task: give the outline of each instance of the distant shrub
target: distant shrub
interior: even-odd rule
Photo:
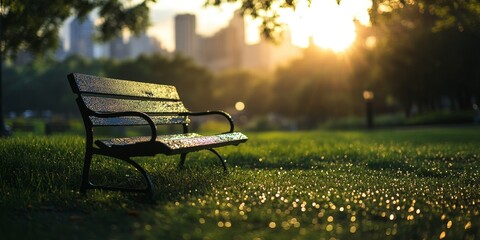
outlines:
[[[374,127],[378,128],[389,127],[406,126],[429,125],[452,124],[466,124],[473,123],[474,113],[470,111],[457,111],[453,112],[449,111],[442,111],[440,112],[433,112],[421,114],[406,118],[403,113],[399,113],[375,116],[374,119]],[[331,119],[319,125],[319,128],[326,129],[360,129],[366,127],[366,121],[365,117],[356,116],[358,117],[349,117],[338,119]]]
[[[474,111],[462,111],[458,112],[458,111],[454,112],[448,111],[442,111],[440,112],[434,112],[417,115],[406,119],[405,124],[408,125],[420,125],[443,124],[456,124],[473,123],[474,115]]]

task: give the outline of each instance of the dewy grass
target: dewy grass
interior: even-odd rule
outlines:
[[[148,202],[142,195],[126,194],[104,191],[89,191],[86,197],[78,194],[84,150],[84,138],[79,136],[54,136],[50,137],[28,136],[0,139],[0,201],[1,205],[0,230],[3,239],[33,238],[124,239],[386,239],[480,239],[480,149],[480,128],[452,128],[448,129],[424,129],[338,132],[334,131],[249,133],[250,141],[237,147],[229,147],[219,150],[226,158],[231,172],[224,176],[217,158],[205,151],[188,155],[184,172],[177,170],[178,157],[140,158],[139,162],[151,175],[156,188],[155,203]],[[121,162],[106,158],[95,158],[91,177],[96,181],[129,186],[143,186],[142,178],[133,170]]]

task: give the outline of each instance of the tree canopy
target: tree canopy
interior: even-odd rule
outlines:
[[[443,0],[372,0],[372,7],[370,14],[373,22],[376,23],[379,15],[402,9],[407,6],[415,6],[421,14],[428,14],[436,17],[435,23],[432,27],[432,31],[439,31],[452,28],[457,28],[461,31],[468,29],[480,33],[480,2],[477,0],[451,0],[447,1]],[[205,5],[212,6],[218,6],[225,3],[241,3],[241,13],[262,20],[261,31],[264,37],[275,40],[279,35],[282,30],[284,25],[279,19],[279,9],[290,9],[294,10],[299,3],[304,2],[310,4],[314,1],[323,1],[321,0],[205,0]],[[338,4],[342,4],[342,0],[336,0]]]
[[[5,106],[6,111],[19,113],[28,109],[38,112],[49,110],[55,113],[77,113],[71,89],[66,80],[66,75],[72,72],[79,72],[121,79],[125,79],[162,84],[175,85],[188,107],[193,110],[203,109],[211,103],[210,88],[213,76],[205,69],[195,65],[191,59],[187,59],[177,55],[172,58],[156,55],[146,56],[142,55],[135,59],[120,61],[109,59],[85,59],[79,56],[73,55],[60,62],[53,60],[48,61],[41,59],[37,59],[25,65],[10,65],[4,67],[5,85],[5,99],[9,104]],[[26,96],[19,99],[19,95]]]
[[[155,0],[128,1],[122,0],[51,0],[47,2],[35,0],[1,0],[0,51],[7,57],[14,56],[20,50],[29,51],[35,53],[41,53],[58,46],[59,41],[58,30],[67,18],[71,16],[83,18],[96,9],[100,17],[97,38],[101,40],[108,40],[124,29],[128,29],[135,34],[142,32],[149,24],[149,3],[157,1]],[[432,30],[437,31],[453,28],[457,28],[461,31],[468,29],[480,34],[480,3],[476,0],[453,0],[449,1],[439,0],[373,0],[371,15],[374,22],[378,19],[377,15],[386,13],[409,6],[416,6],[419,12],[436,16],[435,24],[432,26]],[[278,9],[295,9],[300,2],[312,3],[314,0],[205,0],[205,6],[218,6],[225,3],[240,3],[240,9],[243,14],[262,20],[261,31],[265,38],[275,40],[281,34],[284,24],[279,19]],[[341,0],[336,1],[341,5]]]
[[[80,71],[120,78],[143,80],[151,79],[178,86],[180,92],[188,96],[185,100],[194,109],[205,103],[219,109],[229,109],[238,101],[244,102],[247,107],[242,113],[254,116],[271,112],[291,119],[298,118],[306,126],[314,126],[319,121],[362,114],[364,104],[360,94],[365,90],[375,91],[375,113],[390,113],[402,110],[407,114],[437,111],[448,109],[455,111],[471,111],[473,105],[480,97],[480,48],[478,44],[480,35],[480,2],[476,0],[454,0],[450,1],[430,0],[374,0],[371,14],[373,21],[372,27],[357,25],[357,39],[345,54],[338,54],[312,46],[304,50],[303,56],[276,70],[273,76],[265,76],[247,72],[226,72],[215,76],[186,59],[178,58],[168,60],[158,56],[140,58],[119,62],[108,60],[94,60],[90,63],[73,57],[62,63],[52,63],[48,67],[46,61],[37,62],[30,66],[8,66],[5,71],[7,91],[6,98],[11,104],[6,109],[10,111],[20,111],[24,109],[62,111],[67,111],[73,103],[69,100],[61,104],[52,104],[58,99],[69,99],[48,92],[52,90],[57,94],[65,94],[68,87],[48,79],[60,80],[70,71]],[[104,20],[119,17],[119,21],[110,20],[104,29],[100,24],[101,36],[105,39],[124,28],[134,28],[134,32],[146,27],[148,18],[137,19],[141,14],[148,15],[148,0],[134,6],[122,4],[123,0],[91,2],[82,1],[90,7],[85,10],[72,5],[68,8],[75,16],[84,16],[97,5]],[[272,38],[281,30],[281,23],[276,23],[275,8],[294,8],[301,1],[265,0],[206,0],[206,4],[215,6],[227,2],[242,3],[241,8],[245,14],[264,19],[263,34]],[[36,49],[43,52],[58,33],[52,29],[50,40],[39,40],[37,35],[16,42],[2,35],[2,49],[8,50],[12,54],[19,49]],[[29,96],[38,96],[35,92],[43,92],[43,96],[57,96],[48,100],[24,102],[16,100],[19,91],[32,92]],[[22,33],[33,26],[20,26],[16,23],[3,30],[20,38]],[[9,12],[19,7],[13,4],[21,1],[9,1],[2,4],[2,27]],[[132,20],[127,20],[132,6],[144,9]],[[111,4],[115,3],[127,16],[114,11],[106,6],[107,2]],[[52,27],[60,27],[60,19],[52,16],[41,19],[53,19]],[[40,4],[33,1],[28,11],[24,9],[25,14],[33,8],[40,9]],[[375,47],[368,46],[367,40],[375,37]],[[19,28],[19,34],[12,30],[12,26]],[[101,12],[102,6],[109,12]],[[64,19],[70,16],[64,12]],[[212,95],[203,95],[210,91]]]
[[[148,3],[156,0],[145,0],[141,1],[137,4],[131,4],[132,1],[116,0],[100,0],[96,1],[88,0],[51,0],[47,1],[29,0],[1,0],[1,6],[0,49],[4,57],[13,57],[20,51],[28,51],[34,53],[42,53],[50,49],[58,47],[59,41],[59,29],[68,17],[73,16],[81,18],[85,18],[92,10],[97,10],[100,17],[99,28],[97,39],[106,40],[112,38],[124,29],[129,29],[135,34],[142,32],[149,24],[149,12]]]

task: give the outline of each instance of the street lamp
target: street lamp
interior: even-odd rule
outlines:
[[[239,101],[240,102],[236,102],[235,105],[235,109],[239,112],[243,111],[245,108],[245,104],[243,102]]]
[[[363,93],[363,97],[365,101],[366,105],[366,117],[367,129],[373,129],[373,105],[372,107],[374,97],[374,93],[371,91],[364,91]]]

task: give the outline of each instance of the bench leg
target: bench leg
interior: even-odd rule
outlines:
[[[145,179],[147,184],[147,189],[146,187],[145,191],[150,198],[154,197],[153,196],[153,184],[151,179],[147,172],[137,163],[131,159],[129,158],[122,158],[122,160],[123,160],[135,167],[142,175]],[[129,189],[124,189],[127,191],[129,191]]]
[[[130,192],[142,192],[147,194],[149,198],[153,198],[153,184],[150,177],[146,171],[137,163],[133,160],[127,157],[123,157],[101,154],[99,154],[112,157],[119,159],[128,163],[138,170],[145,179],[147,185],[145,189],[135,189],[118,187],[108,186],[103,186],[92,184],[89,179],[89,174],[93,155],[92,151],[87,151],[85,158],[82,180],[80,191],[83,194],[85,194],[87,189],[99,189],[115,191]]]
[[[184,165],[187,153],[182,153],[180,156],[180,160],[178,168],[181,170],[184,169]]]
[[[224,172],[227,173],[226,160],[222,158],[218,152],[216,150],[212,149],[207,149],[216,155],[220,160],[222,164]]]
[[[91,150],[89,149],[87,149],[85,155],[83,170],[82,176],[82,180],[80,188],[80,192],[81,194],[85,194],[87,189],[92,187],[92,185],[90,181],[89,180],[89,175],[92,159],[93,154]]]

